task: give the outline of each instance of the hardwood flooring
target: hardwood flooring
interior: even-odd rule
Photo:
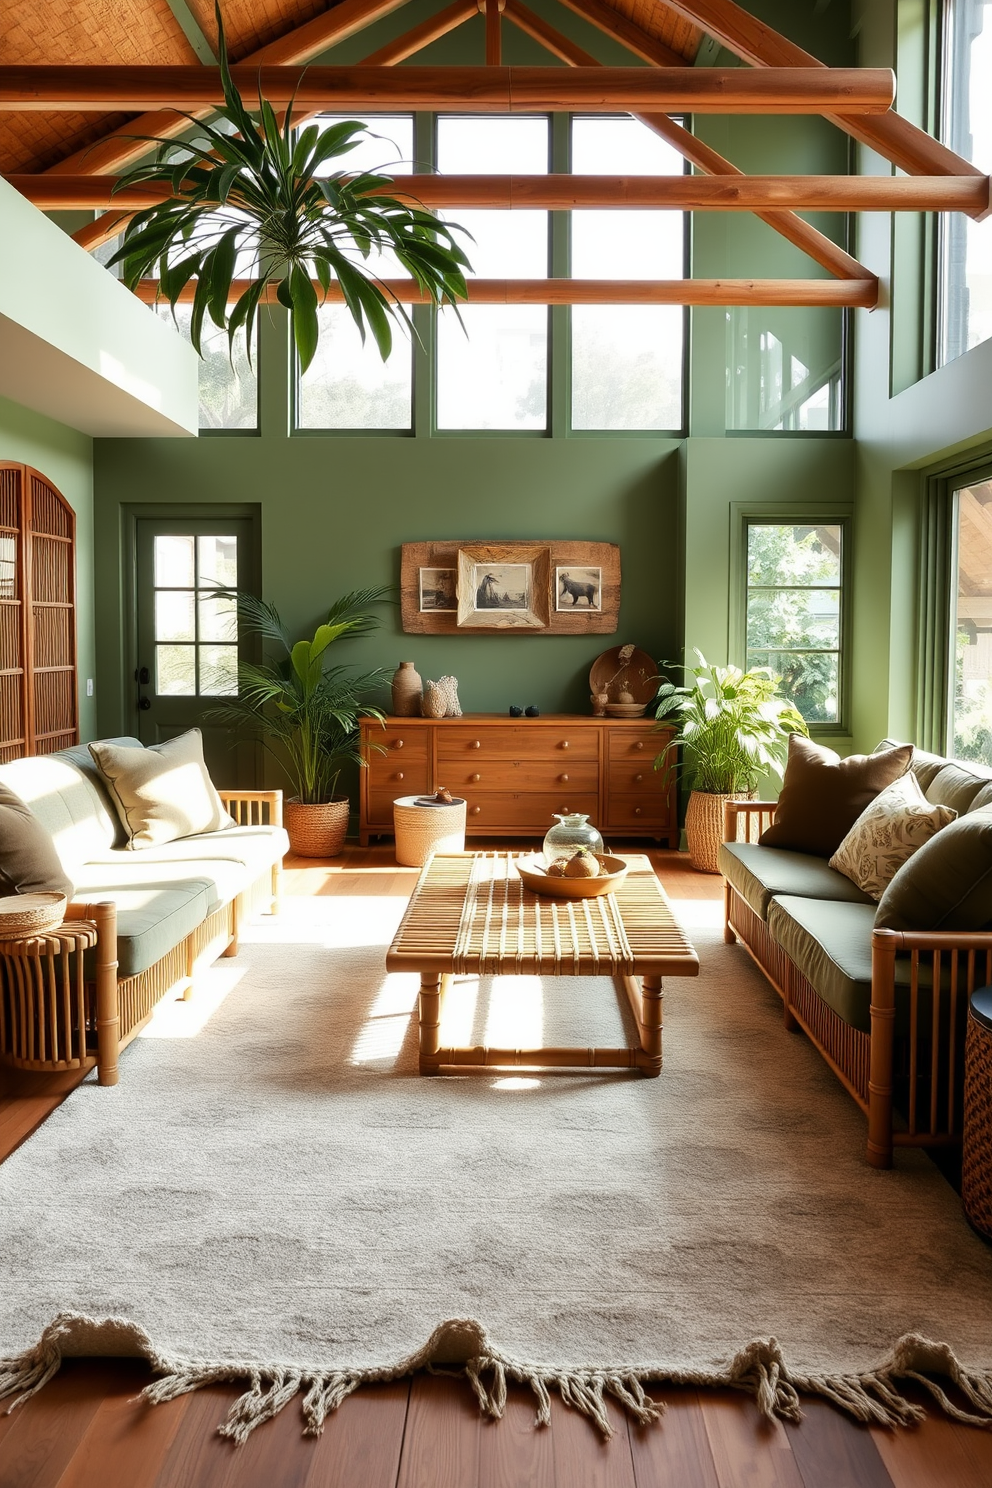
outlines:
[[[294,1406],[258,1430],[243,1449],[231,1447],[215,1430],[239,1389],[217,1386],[150,1409],[134,1399],[150,1375],[134,1361],[68,1361],[53,1382],[23,1407],[0,1417],[0,1488],[991,1488],[992,1432],[962,1427],[934,1413],[921,1428],[891,1432],[860,1427],[822,1401],[804,1401],[805,1420],[797,1426],[763,1424],[751,1399],[729,1390],[656,1389],[669,1408],[661,1426],[640,1430],[615,1409],[616,1434],[608,1444],[586,1419],[553,1401],[551,1430],[536,1430],[531,1392],[514,1386],[501,1424],[483,1420],[465,1383],[436,1375],[358,1390],[329,1420],[320,1440],[303,1438]],[[285,890],[294,895],[408,894],[417,872],[396,868],[389,847],[350,848],[331,865],[290,859]],[[0,1068],[0,1162],[25,1140],[70,1093],[76,1079],[27,1077]],[[680,855],[661,850],[651,855],[672,898],[720,899],[722,879],[694,873]]]

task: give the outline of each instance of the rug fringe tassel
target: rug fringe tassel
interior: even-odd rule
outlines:
[[[248,1387],[232,1406],[219,1434],[239,1445],[301,1393],[304,1434],[319,1436],[329,1415],[362,1383],[402,1379],[423,1368],[466,1377],[482,1412],[498,1421],[505,1414],[509,1381],[529,1385],[536,1399],[536,1425],[551,1424],[551,1393],[556,1390],[564,1404],[587,1416],[608,1440],[614,1434],[607,1401],[612,1397],[642,1426],[659,1421],[666,1407],[645,1393],[645,1383],[732,1386],[753,1396],[761,1413],[769,1419],[801,1420],[800,1393],[819,1395],[861,1422],[888,1427],[914,1425],[926,1418],[926,1411],[900,1393],[899,1382],[910,1379],[923,1386],[949,1419],[992,1429],[992,1369],[968,1369],[950,1348],[914,1333],[903,1336],[889,1355],[864,1374],[800,1374],[790,1371],[776,1338],[754,1340],[725,1367],[702,1371],[654,1365],[628,1370],[581,1368],[563,1370],[510,1358],[494,1350],[479,1323],[454,1319],[440,1326],[420,1350],[393,1365],[323,1371],[255,1361],[182,1360],[159,1353],[143,1330],[123,1319],[94,1320],[78,1314],[60,1314],[48,1327],[33,1349],[0,1361],[0,1400],[14,1397],[8,1411],[30,1399],[56,1374],[64,1357],[136,1357],[145,1359],[158,1376],[140,1394],[153,1405],[220,1382],[248,1381]]]

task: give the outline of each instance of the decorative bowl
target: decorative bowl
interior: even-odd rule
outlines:
[[[647,709],[647,703],[611,703],[605,704],[605,711],[608,716],[620,718],[635,718],[643,716]]]
[[[57,928],[63,921],[67,904],[66,896],[56,892],[37,892],[0,898],[0,940],[27,937]]]
[[[656,695],[658,683],[658,666],[647,652],[635,646],[628,662],[622,665],[619,652],[624,648],[617,646],[602,653],[593,663],[589,675],[590,691],[593,695],[612,690],[614,697],[618,691],[628,691],[636,703],[642,703],[646,706]]]
[[[548,876],[543,855],[538,854],[516,860],[517,872],[527,888],[542,896],[575,900],[600,896],[616,889],[624,880],[628,871],[628,865],[623,859],[605,853],[596,855],[603,871],[597,878],[561,878]]]

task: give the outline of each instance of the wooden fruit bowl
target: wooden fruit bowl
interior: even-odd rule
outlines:
[[[561,878],[548,876],[543,855],[539,854],[517,860],[516,869],[526,887],[542,896],[573,900],[596,897],[614,891],[624,880],[628,871],[628,864],[623,860],[608,854],[596,854],[602,870],[597,878]]]

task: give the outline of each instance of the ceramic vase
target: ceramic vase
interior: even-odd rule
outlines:
[[[446,715],[447,707],[447,699],[446,690],[439,683],[429,680],[424,684],[421,710],[424,717],[437,719],[442,718]]]
[[[422,679],[416,670],[413,662],[401,662],[392,679],[392,715],[400,717],[414,717],[420,715],[423,692]]]

